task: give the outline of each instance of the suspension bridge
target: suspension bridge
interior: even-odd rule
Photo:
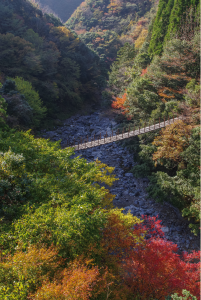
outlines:
[[[148,124],[148,126],[146,126],[146,122],[143,127],[139,126],[138,128],[133,127],[135,128],[132,130],[130,130],[130,126],[127,132],[124,132],[124,128],[120,134],[118,129],[117,132],[113,132],[113,129],[111,135],[108,135],[107,133],[103,136],[96,136],[96,135],[82,139],[82,137],[81,136],[79,143],[74,140],[71,144],[68,140],[67,143],[66,147],[72,147],[76,150],[75,151],[96,147],[102,145],[103,145],[126,139],[146,133],[162,128],[166,127],[168,125],[172,124],[177,120],[183,120],[185,116],[180,116],[174,117],[174,114],[172,119],[165,120],[165,118],[162,122],[159,117],[159,119],[158,123],[153,122],[155,123],[152,125]]]

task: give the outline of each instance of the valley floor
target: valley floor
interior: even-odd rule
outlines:
[[[87,159],[87,161],[92,161],[97,159],[111,167],[115,167],[114,173],[118,179],[110,189],[110,192],[116,196],[113,202],[114,206],[125,209],[123,213],[127,213],[129,209],[133,215],[140,217],[141,215],[158,216],[158,219],[163,221],[161,223],[167,239],[178,245],[179,251],[185,251],[190,252],[193,250],[199,250],[200,238],[193,235],[188,227],[189,222],[182,217],[180,211],[165,201],[163,204],[155,202],[154,200],[149,198],[146,188],[149,184],[148,178],[142,178],[138,179],[134,177],[130,170],[137,163],[133,161],[133,154],[128,151],[127,149],[122,147],[120,142],[115,142],[110,144],[102,145],[98,147],[77,151],[74,156],[81,156]],[[74,137],[78,139],[80,137],[85,138],[94,134],[98,136],[106,134],[110,135],[112,131],[118,125],[114,120],[115,112],[112,110],[102,111],[104,110],[97,110],[97,111],[84,116],[76,115],[64,121],[63,120],[63,125],[53,131],[44,131],[41,133],[43,138],[49,138],[54,141],[61,140],[61,145],[65,146],[67,139],[72,141]]]

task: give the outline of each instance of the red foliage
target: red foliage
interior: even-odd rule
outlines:
[[[141,75],[140,74],[141,77],[145,75],[147,72],[147,68],[145,69],[143,69]]]
[[[106,57],[107,61],[106,62],[108,61],[111,62],[115,61],[115,58]]]
[[[148,19],[142,19],[140,20],[139,20],[137,24],[138,26],[147,24],[148,23]]]
[[[156,218],[145,217],[144,223],[136,225],[133,230],[140,229],[140,228],[146,231],[145,244],[136,244],[134,251],[125,258],[123,266],[123,275],[125,282],[131,289],[132,293],[141,295],[141,299],[150,299],[151,297],[155,299],[164,299],[168,296],[176,292],[181,296],[182,289],[185,289],[189,291],[199,299],[200,299],[200,284],[199,279],[200,263],[194,261],[199,259],[200,253],[195,251],[191,254],[184,253],[182,258],[176,253],[178,249],[176,244],[168,241],[164,238],[164,234],[161,229],[160,221],[156,221]]]

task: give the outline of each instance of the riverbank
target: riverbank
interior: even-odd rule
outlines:
[[[131,213],[139,217],[142,215],[157,216],[162,221],[161,223],[167,239],[177,244],[180,251],[185,251],[190,252],[193,250],[199,250],[200,239],[192,234],[188,228],[189,222],[181,216],[181,214],[177,208],[166,202],[162,204],[154,201],[153,199],[149,198],[146,189],[149,184],[148,178],[135,178],[130,171],[136,163],[133,159],[133,154],[128,151],[128,149],[122,147],[120,143],[113,142],[115,143],[100,146],[84,150],[77,151],[75,156],[81,156],[87,159],[87,161],[92,161],[98,159],[104,163],[115,168],[114,172],[119,180],[110,188],[110,192],[116,196],[113,202],[114,206],[125,209],[125,213],[130,209]],[[104,110],[98,110],[87,115],[82,115],[78,114],[68,119],[63,121],[63,125],[52,131],[44,131],[41,133],[43,138],[49,138],[54,141],[61,140],[61,144],[64,148],[67,140],[67,139],[71,141],[74,139],[85,138],[92,135],[102,135],[106,134],[110,135],[112,131],[116,128],[118,124],[115,120],[116,111],[110,109]]]

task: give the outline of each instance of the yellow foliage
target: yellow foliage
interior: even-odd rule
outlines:
[[[95,182],[103,182],[109,186],[112,186],[113,182],[119,179],[115,178],[115,175],[110,174],[114,171],[114,167],[110,167],[103,163],[97,159],[96,162],[97,167],[98,165],[99,171],[95,176],[94,179]],[[111,176],[107,176],[108,172],[110,175]]]
[[[138,48],[142,48],[141,47],[145,41],[146,38],[148,33],[148,30],[144,29],[143,28],[139,36],[135,42],[135,48],[140,49]]]
[[[190,125],[186,125],[182,120],[178,120],[164,129],[163,128],[159,136],[157,136],[153,142],[153,145],[157,146],[158,148],[156,152],[154,153],[152,158],[155,162],[155,165],[157,165],[157,161],[159,161],[164,158],[165,159],[170,159],[170,160],[179,162],[181,161],[181,157],[180,155],[189,144],[189,138],[193,127]]]
[[[136,26],[136,27],[132,34],[130,35],[134,38],[132,39],[137,39],[139,36],[142,30],[142,25],[138,25],[140,26]]]

